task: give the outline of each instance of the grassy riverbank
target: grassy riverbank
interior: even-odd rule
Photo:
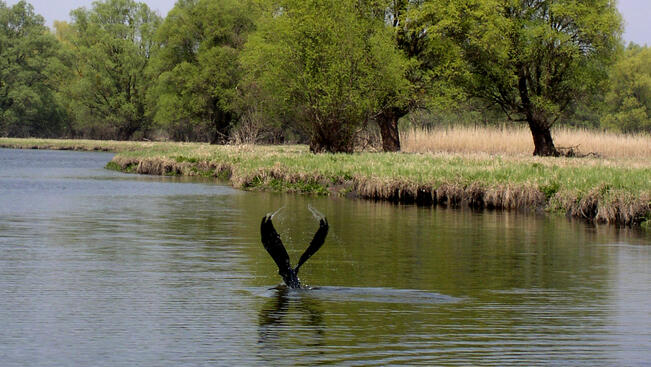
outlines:
[[[638,224],[651,219],[651,164],[648,160],[595,158],[538,158],[521,155],[493,155],[484,153],[359,153],[351,155],[337,154],[312,155],[305,146],[215,146],[193,143],[120,142],[106,141],[11,139],[0,139],[0,146],[23,148],[95,150],[113,151],[118,153],[107,167],[127,172],[161,175],[190,175],[222,178],[230,181],[233,187],[250,190],[267,190],[353,196],[369,199],[428,205],[465,206],[494,209],[543,210],[607,223],[622,224]]]

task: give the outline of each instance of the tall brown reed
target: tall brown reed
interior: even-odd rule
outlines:
[[[533,143],[530,131],[525,126],[491,127],[473,127],[454,126],[429,130],[417,129],[411,129],[405,132],[401,136],[403,151],[420,153],[431,152],[462,153],[483,153],[514,156],[530,156],[533,151]],[[557,146],[568,148],[572,147],[585,154],[594,153],[606,158],[644,160],[651,161],[651,135],[647,134],[631,135],[581,129],[574,129],[561,127],[553,130],[552,135]]]

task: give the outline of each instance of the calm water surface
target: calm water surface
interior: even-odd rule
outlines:
[[[651,233],[592,226],[583,223],[511,213],[432,209],[361,201],[239,191],[209,182],[121,174],[103,169],[111,154],[0,149],[0,366],[87,366],[342,365],[458,365],[651,366]],[[318,226],[306,206],[310,204],[326,214],[332,226],[324,247],[301,268],[301,280],[319,289],[292,291],[272,288],[281,282],[274,264],[259,243],[259,221],[265,213],[286,207],[273,219],[293,260],[298,258]]]

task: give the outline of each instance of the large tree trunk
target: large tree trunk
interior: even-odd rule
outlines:
[[[401,147],[400,143],[398,127],[398,122],[400,118],[407,114],[407,110],[396,108],[388,108],[376,119],[380,129],[383,149],[386,152],[395,152],[400,151]]]
[[[534,144],[534,149],[533,156],[552,156],[556,157],[560,155],[555,146],[552,138],[550,129],[546,123],[533,118],[527,118],[532,135]]]
[[[523,109],[533,137],[534,145],[533,156],[560,156],[554,145],[550,130],[550,126],[542,113],[536,109],[529,96],[529,83],[527,79],[527,69],[523,66],[519,66],[519,72],[518,87]]]

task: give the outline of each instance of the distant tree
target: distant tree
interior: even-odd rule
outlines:
[[[420,7],[416,16],[419,21],[429,25],[426,30],[432,41],[457,54],[462,62],[454,64],[446,70],[447,76],[464,89],[468,96],[481,98],[488,103],[499,106],[510,119],[528,123],[533,137],[535,156],[554,156],[559,154],[553,142],[550,129],[576,99],[595,92],[607,76],[608,68],[614,61],[620,41],[622,22],[614,1],[610,0],[428,0]]]
[[[155,121],[172,133],[173,138],[179,140],[206,140],[212,143],[226,142],[230,128],[236,117],[232,104],[242,72],[238,62],[238,55],[246,40],[246,36],[254,27],[254,9],[249,1],[229,0],[182,0],[177,2],[166,18],[157,32],[156,39],[161,45],[151,64],[150,73],[155,80],[155,87],[151,89],[149,97],[152,108],[152,114]]]
[[[651,132],[651,47],[642,47],[632,44],[627,49],[624,54],[611,71],[610,80],[610,87],[605,99],[608,111],[601,120],[602,126],[615,129],[624,132],[638,132],[642,131]]]
[[[57,31],[63,42],[70,45],[72,56],[72,68],[75,75],[65,91],[71,102],[71,108],[80,129],[88,130],[87,135],[103,138],[132,139],[137,131],[144,134],[151,124],[146,114],[146,94],[152,83],[146,76],[145,72],[153,52],[158,46],[154,41],[153,36],[162,19],[145,4],[129,0],[106,0],[94,2],[91,9],[80,8],[72,11],[71,30],[65,28],[67,24],[60,24]]]
[[[59,45],[46,26],[42,16],[35,14],[33,7],[25,1],[20,1],[9,8],[4,1],[0,1],[0,136],[26,137],[31,136],[41,137],[56,136],[64,132],[63,111],[55,97],[56,88],[50,81],[50,76],[60,64],[58,57]]]
[[[350,0],[281,0],[268,2],[257,31],[251,35],[243,53],[242,62],[247,73],[241,87],[259,94],[259,103],[265,106],[267,111],[280,119],[295,122],[300,130],[310,136],[310,149],[314,152],[349,152],[353,150],[355,134],[364,123],[378,114],[386,106],[405,104],[409,90],[406,80],[407,60],[395,46],[392,35],[383,21],[366,14],[367,7],[361,2]]]

